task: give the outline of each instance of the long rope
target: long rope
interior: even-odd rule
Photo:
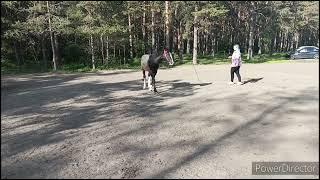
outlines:
[[[194,70],[197,76],[198,81],[201,83],[200,79],[199,78],[198,74],[195,67],[193,63],[192,63]]]

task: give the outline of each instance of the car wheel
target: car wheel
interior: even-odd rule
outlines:
[[[319,54],[315,54],[314,57],[314,59],[319,59]]]
[[[290,57],[291,60],[294,60],[295,58],[292,54]]]

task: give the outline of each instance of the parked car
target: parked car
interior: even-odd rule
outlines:
[[[319,59],[319,48],[314,46],[301,46],[292,53],[290,55],[290,59]]]

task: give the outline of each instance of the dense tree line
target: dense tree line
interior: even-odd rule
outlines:
[[[247,54],[248,59],[252,58],[255,54],[281,52],[288,52],[302,45],[314,45],[319,46],[319,1],[313,1],[1,1],[1,63],[11,62],[18,67],[29,64],[36,65],[44,71],[49,68],[58,69],[63,65],[72,63],[88,65],[94,69],[98,66],[107,66],[111,64],[127,64],[146,53],[166,47],[175,54],[176,59],[182,60],[184,54],[191,54],[195,65],[197,62],[197,56],[202,55],[214,56],[218,53],[232,53],[232,46],[236,43],[240,45],[242,53]]]

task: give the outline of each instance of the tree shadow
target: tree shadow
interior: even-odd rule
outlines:
[[[204,143],[201,138],[195,136],[201,131],[188,131],[188,125],[197,124],[202,128],[218,126],[229,127],[233,122],[231,118],[218,118],[205,114],[188,118],[201,109],[211,107],[210,101],[200,99],[202,105],[195,108],[185,105],[198,100],[190,97],[196,94],[198,89],[208,86],[213,83],[191,83],[180,80],[164,81],[159,81],[159,95],[155,95],[147,90],[142,90],[142,84],[141,79],[116,82],[89,80],[82,82],[73,82],[78,76],[70,76],[69,78],[53,79],[42,77],[28,79],[24,86],[17,89],[8,89],[8,93],[1,98],[1,146],[1,154],[2,162],[1,171],[2,177],[13,178],[66,177],[66,173],[59,176],[61,169],[68,168],[74,161],[79,164],[78,169],[73,169],[75,173],[82,171],[87,172],[89,177],[93,176],[90,172],[98,172],[97,167],[102,168],[100,173],[103,177],[119,173],[123,177],[133,178],[140,175],[139,169],[144,168],[150,162],[146,160],[148,156],[160,158],[156,154],[162,151],[178,151],[191,147],[195,148],[194,152],[181,158],[176,164],[166,166],[158,171],[154,171],[152,178],[164,177],[168,174],[191,162],[214,149],[222,142],[258,123],[263,121],[268,114],[275,114],[280,118],[283,114],[275,111],[291,103],[305,103],[316,100],[314,96],[318,90],[304,91],[294,97],[289,95],[282,97],[280,92],[276,94],[272,92],[275,100],[282,100],[279,104],[266,109],[253,119],[234,128],[208,143]],[[244,95],[243,99],[255,99],[248,94],[239,93],[231,96],[211,99],[214,103],[232,105],[237,98]],[[183,99],[174,103],[168,103],[168,100]],[[244,106],[255,103],[248,101],[243,101]],[[174,139],[175,134],[183,134],[181,138]],[[165,144],[158,144],[154,141],[165,141]],[[130,175],[133,166],[136,172]],[[87,160],[96,164],[86,164]],[[113,161],[118,163],[107,165]],[[186,137],[193,138],[185,141]],[[244,142],[246,146],[250,142]]]
[[[205,86],[213,84],[211,83],[199,83],[193,84],[186,82],[182,82],[184,83],[173,83],[173,88],[177,88],[191,86]]]
[[[67,82],[75,80],[86,77],[98,76],[102,76],[104,77],[116,75],[130,74],[138,72],[140,70],[128,70],[124,71],[107,72],[101,71],[97,72],[79,73],[69,73],[67,74],[59,72],[55,73],[37,73],[33,74],[17,75],[9,75],[2,77],[1,78],[1,90],[5,92],[15,92],[14,90],[24,89],[29,88],[40,87],[44,88],[45,87],[52,87],[67,83]]]
[[[76,145],[69,147],[64,144],[86,133],[90,128],[99,129],[101,126],[105,128],[122,126],[128,123],[132,120],[140,118],[151,117],[156,113],[171,112],[181,107],[179,105],[169,106],[162,104],[166,99],[178,97],[184,97],[193,95],[195,90],[199,88],[198,84],[185,83],[178,80],[170,81],[163,81],[163,87],[158,89],[160,91],[167,86],[172,85],[169,89],[171,93],[163,93],[157,96],[142,89],[142,84],[140,80],[136,80],[108,83],[97,81],[89,81],[77,83],[70,82],[80,77],[79,75],[71,75],[62,78],[58,76],[51,77],[41,76],[23,79],[22,85],[18,85],[21,81],[12,81],[10,86],[16,88],[7,88],[6,93],[1,99],[1,112],[2,126],[1,141],[2,139],[1,157],[6,163],[1,167],[2,177],[10,178],[21,177],[46,177],[44,171],[47,169],[42,166],[65,166],[65,163],[61,165],[61,158],[66,158],[65,155],[73,151],[73,147],[78,147],[81,145]],[[156,121],[150,122],[146,121],[147,124],[125,130],[119,130],[110,140],[116,140],[140,132],[144,129],[157,127],[160,123]],[[11,161],[22,154],[27,154],[32,159],[33,165],[29,165],[27,174],[20,171],[29,161],[18,158],[19,162],[16,164]],[[41,157],[34,158],[34,152],[38,152],[47,147],[55,147],[49,152],[42,152]],[[44,159],[56,159],[57,156],[61,157],[59,161],[55,160],[44,163]],[[97,123],[101,124],[98,126],[94,125]]]
[[[299,94],[294,97],[283,97],[281,96],[273,98],[275,99],[279,98],[282,101],[278,105],[270,107],[265,110],[254,118],[244,123],[230,131],[213,140],[212,142],[198,146],[194,152],[189,154],[190,155],[185,156],[179,161],[170,167],[167,167],[160,171],[155,173],[151,176],[147,177],[152,179],[165,178],[169,174],[177,170],[183,166],[189,164],[193,161],[199,158],[210,151],[214,151],[214,149],[218,147],[222,142],[228,139],[233,137],[233,136],[242,132],[248,130],[260,122],[265,121],[267,116],[272,113],[275,114],[277,119],[287,114],[286,112],[282,113],[276,113],[276,111],[290,104],[298,103],[302,101],[306,103],[312,101],[317,101],[320,99],[315,99],[313,95],[316,92],[312,90],[304,90]],[[262,123],[262,127],[271,123],[270,122],[266,122]],[[279,127],[278,123],[275,127]],[[261,139],[261,143],[263,143],[263,139]],[[300,113],[305,114],[305,111]]]

